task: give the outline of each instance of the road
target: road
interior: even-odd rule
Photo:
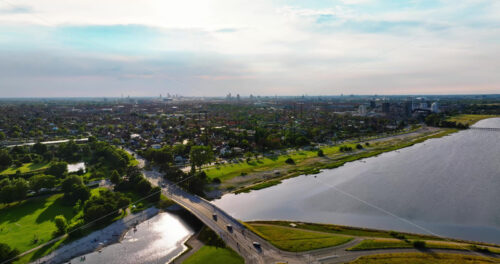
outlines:
[[[189,211],[220,236],[226,243],[230,247],[241,255],[245,259],[245,263],[307,263],[307,259],[303,255],[297,256],[292,253],[284,252],[277,249],[261,238],[256,235],[235,219],[214,205],[204,199],[186,192],[175,185],[171,184],[163,189],[163,193],[168,197]],[[257,241],[261,246],[257,248],[252,244]],[[232,231],[228,230],[228,225],[232,225]],[[216,214],[216,219],[212,216]]]

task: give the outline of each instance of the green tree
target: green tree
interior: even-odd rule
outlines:
[[[47,170],[46,173],[50,175],[56,176],[58,178],[63,178],[67,171],[67,165],[69,165],[65,162],[56,162],[50,166]]]
[[[56,178],[54,176],[48,175],[41,174],[33,176],[29,180],[31,188],[31,189],[37,192],[42,188],[53,188],[56,182]]]
[[[214,156],[212,149],[208,146],[192,146],[190,152],[190,158],[191,164],[193,168],[197,167],[201,167],[202,165],[210,162],[213,160]]]
[[[83,185],[83,181],[81,177],[76,175],[75,175],[68,176],[68,177],[62,181],[61,186],[64,193],[68,193],[72,191],[73,190],[73,186],[76,185],[76,186]]]
[[[4,140],[6,137],[5,133],[1,131],[0,132],[0,140]]]
[[[34,152],[40,155],[43,155],[46,151],[47,153],[47,147],[46,145],[39,142],[35,143],[37,144],[34,144],[32,148]]]
[[[58,215],[54,217],[54,222],[57,228],[57,232],[58,234],[62,234],[66,233],[67,227],[67,222],[64,216],[62,215]]]
[[[0,168],[6,168],[12,165],[12,159],[8,152],[5,150],[0,150]]]
[[[323,150],[319,149],[321,150],[318,150],[318,156],[320,157],[324,157],[324,153]]]
[[[121,180],[121,177],[117,170],[113,170],[111,174],[110,179],[113,184],[119,184]]]
[[[20,253],[17,249],[11,249],[7,244],[1,243],[0,244],[0,263],[4,264],[2,263],[8,264],[12,263],[14,258]]]

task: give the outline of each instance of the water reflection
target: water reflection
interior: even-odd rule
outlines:
[[[427,230],[439,235],[481,241],[500,243],[500,132],[476,130],[465,130],[443,138],[434,139],[403,149],[360,161],[349,163],[342,167],[325,171],[315,176],[302,176],[286,180],[282,184],[250,193],[225,195],[214,203],[235,217],[243,220],[272,219],[286,219],[347,225],[423,233]],[[500,127],[500,118],[479,121],[476,126],[489,127]],[[388,212],[409,220],[411,224],[386,213]]]
[[[115,264],[156,263],[167,263],[185,250],[186,248],[183,243],[194,233],[193,228],[188,225],[178,216],[174,214],[166,212],[158,215],[138,225],[136,231],[132,230],[127,232],[120,243],[111,245],[103,248],[101,252],[95,252],[85,255],[85,263],[97,264],[106,263]],[[74,263],[80,262],[80,256],[70,261]]]

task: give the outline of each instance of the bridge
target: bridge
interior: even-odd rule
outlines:
[[[244,226],[244,225],[221,209],[201,197],[191,194],[183,190],[174,184],[170,184],[162,189],[163,194],[190,212],[221,237],[227,245],[240,254],[245,259],[245,263],[308,263],[308,256],[302,255],[297,255],[293,253],[282,251],[276,248]],[[260,243],[260,247],[254,245],[254,242]],[[229,224],[232,228],[227,228]]]

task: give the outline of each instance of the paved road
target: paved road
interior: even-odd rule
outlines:
[[[307,263],[307,259],[303,255],[297,256],[291,253],[281,251],[275,248],[266,241],[259,237],[249,230],[238,221],[214,205],[200,197],[190,194],[174,185],[169,185],[162,190],[165,195],[189,211],[198,218],[206,225],[216,232],[226,243],[230,247],[241,255],[245,259],[245,263]],[[256,248],[253,244],[255,241],[261,244],[260,248]],[[228,230],[228,225],[232,225],[232,231]],[[216,214],[216,220],[214,219],[213,214]]]

